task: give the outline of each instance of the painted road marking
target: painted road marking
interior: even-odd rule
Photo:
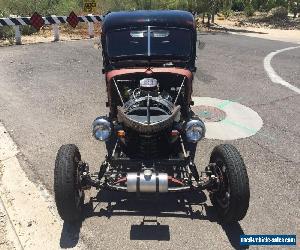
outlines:
[[[69,238],[67,232],[63,232],[63,224],[57,213],[55,203],[53,199],[46,189],[41,185],[36,185],[28,179],[20,164],[16,155],[18,151],[16,145],[11,138],[9,134],[0,122],[0,195],[7,213],[13,224],[14,229],[24,249],[55,249],[59,249],[64,246],[60,246],[61,240],[71,242],[72,235],[70,235],[70,239],[65,238],[61,239],[62,235],[64,235]],[[75,248],[83,248],[81,241]]]
[[[271,65],[271,61],[274,56],[280,53],[291,50],[295,49],[300,48],[300,46],[296,46],[294,47],[290,47],[272,52],[265,57],[264,62],[264,67],[269,77],[273,83],[280,84],[290,89],[299,94],[300,94],[300,89],[294,86],[288,82],[282,79],[275,71],[272,67]]]
[[[241,100],[242,98],[241,97],[235,100],[225,100],[219,104],[218,103],[217,108],[221,109],[221,110],[232,103],[236,102]]]
[[[246,138],[251,136],[257,133],[263,126],[263,122],[260,116],[253,110],[239,103],[229,100],[221,100],[216,98],[206,97],[193,97],[194,104],[195,110],[197,106],[209,106],[221,109],[226,113],[225,119],[217,122],[211,122],[207,121],[205,122],[206,128],[206,139],[232,140]]]

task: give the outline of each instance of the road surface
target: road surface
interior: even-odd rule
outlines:
[[[92,209],[90,205],[84,207],[84,219],[81,225],[64,225],[58,245],[63,248],[75,246],[80,238],[89,249],[226,249],[239,248],[239,234],[296,234],[300,237],[300,171],[300,95],[285,87],[272,82],[265,71],[263,61],[268,54],[279,49],[295,46],[295,44],[220,33],[199,35],[200,40],[205,43],[205,48],[198,51],[197,70],[194,86],[194,96],[210,97],[236,101],[256,111],[263,120],[263,128],[251,137],[226,142],[234,144],[241,152],[247,167],[250,180],[251,196],[249,211],[244,220],[231,226],[224,226],[217,223],[214,210],[204,194],[196,196],[180,197],[171,196],[151,201],[137,201],[133,198],[111,193],[99,193]],[[105,105],[106,99],[104,78],[101,73],[102,60],[100,51],[94,48],[92,41],[84,41],[64,42],[6,47],[0,48],[0,118],[18,146],[20,151],[19,160],[28,177],[35,182],[40,180],[53,194],[53,172],[56,153],[61,144],[74,143],[78,145],[84,158],[95,171],[105,156],[104,145],[94,140],[91,135],[91,124],[94,118],[107,112]],[[295,86],[300,87],[300,48],[276,55],[272,61],[273,69],[284,79]],[[214,146],[225,141],[204,139],[199,145],[197,158],[198,168],[203,169]],[[160,226],[144,227],[140,224],[149,218],[157,220]]]

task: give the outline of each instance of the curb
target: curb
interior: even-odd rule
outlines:
[[[10,237],[7,237],[10,242],[12,243],[13,247],[17,250],[21,249],[22,250],[24,249],[19,238],[11,220],[8,213],[3,201],[0,195],[0,211],[3,211],[7,218],[6,226],[7,232],[8,230],[7,235],[10,235]]]
[[[61,249],[62,235],[66,235],[63,223],[57,214],[55,202],[52,197],[44,187],[40,184],[37,185],[28,179],[17,158],[18,149],[3,125],[0,122],[0,168],[1,172],[0,179],[0,209],[2,208],[7,217],[8,229],[13,232],[13,237],[7,237],[13,240],[16,249]],[[75,249],[80,249],[83,244],[80,241],[73,245]]]

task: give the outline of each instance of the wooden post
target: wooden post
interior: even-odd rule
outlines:
[[[90,38],[94,38],[94,23],[92,22],[88,22],[88,28],[89,36]],[[92,14],[88,14],[88,16],[94,16]]]
[[[59,28],[58,24],[52,24],[54,39],[55,42],[60,40]],[[56,15],[51,15],[51,16],[55,21],[56,19]]]
[[[21,37],[20,26],[14,26],[15,31],[15,35],[16,45],[21,45],[22,44],[21,39]]]

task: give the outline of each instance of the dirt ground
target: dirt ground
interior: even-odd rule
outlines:
[[[239,27],[260,28],[278,29],[285,30],[300,30],[300,16],[295,18],[289,15],[286,19],[277,19],[269,16],[268,13],[260,12],[255,12],[253,16],[251,17],[246,17],[243,13],[237,12],[236,12],[225,20],[221,15],[217,16],[216,20],[220,22],[223,21],[228,23],[229,22],[231,23],[235,26]]]
[[[240,13],[236,13],[228,18],[225,18],[221,15],[217,15],[215,18],[215,23],[210,25],[210,27],[207,27],[207,24],[202,25],[202,19],[199,19],[198,22],[200,26],[200,30],[204,30],[206,32],[230,32],[236,34],[245,35],[253,37],[281,41],[285,42],[300,43],[300,17],[295,18],[295,19],[289,16],[285,21],[279,20],[275,20],[268,17],[266,13],[257,13],[252,17],[247,17]]]
[[[67,24],[61,25],[59,26],[60,34],[60,41],[67,41],[76,40],[89,39],[88,29],[88,25],[85,23],[81,24],[77,24],[79,25],[74,29]],[[39,31],[31,35],[22,35],[21,40],[22,40],[22,44],[43,43],[49,42],[53,42],[53,34],[52,27],[50,26],[45,26]],[[14,45],[14,41],[6,40],[0,40],[0,47],[3,46],[7,46]],[[95,22],[94,27],[95,29],[94,34],[95,32],[95,37],[99,36],[100,32],[100,24]]]
[[[300,29],[278,29],[270,28],[265,26],[259,27],[246,27],[236,26],[235,23],[229,20],[217,20],[215,23],[214,28],[213,26],[212,31],[216,29],[219,30],[225,31],[232,32],[236,34],[246,35],[248,36],[260,38],[281,41],[286,42],[299,43],[300,41]]]

